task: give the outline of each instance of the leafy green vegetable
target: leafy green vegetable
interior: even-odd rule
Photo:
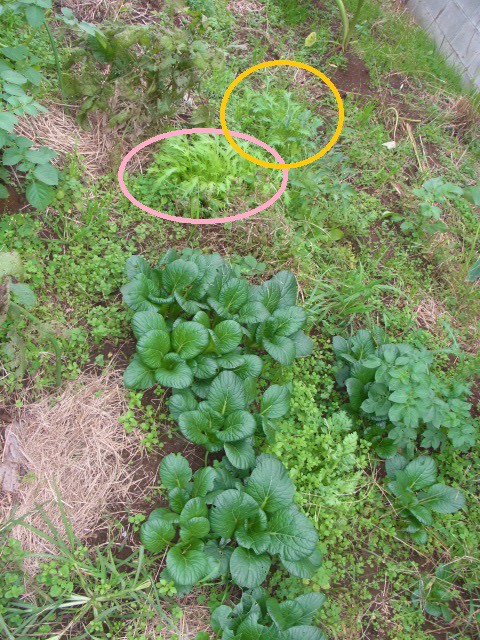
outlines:
[[[425,528],[433,524],[433,512],[443,514],[454,513],[465,506],[465,498],[459,490],[436,482],[437,470],[435,462],[431,457],[423,456],[416,458],[409,462],[403,457],[398,454],[386,461],[386,471],[391,480],[388,484],[389,489],[398,501],[399,515],[407,520],[405,531],[409,533],[415,542],[423,544],[428,540]]]
[[[361,330],[347,340],[337,335],[333,340],[333,347],[337,360],[336,378],[339,384],[346,387],[352,411],[366,416],[376,425],[367,429],[366,434],[375,444],[379,455],[389,457],[401,449],[405,455],[412,458],[417,438],[421,434],[421,447],[426,448],[443,449],[449,440],[459,451],[466,451],[475,444],[475,427],[469,413],[470,405],[466,400],[469,392],[468,386],[456,383],[446,384],[431,373],[430,366],[433,361],[433,354],[425,349],[418,349],[408,344],[388,344],[381,336],[378,345],[372,333]]]
[[[183,593],[202,581],[216,579],[229,575],[234,583],[243,588],[255,588],[264,582],[273,559],[281,563],[291,574],[311,578],[322,562],[317,550],[318,536],[314,527],[294,504],[294,486],[281,462],[272,455],[263,454],[256,458],[252,473],[243,478],[225,459],[217,468],[205,467],[192,474],[187,461],[179,454],[170,454],[163,459],[160,468],[160,477],[163,485],[168,491],[170,509],[155,509],[140,529],[141,543],[150,551],[158,553],[170,545],[167,555],[167,573]],[[178,542],[172,543],[178,529]]]

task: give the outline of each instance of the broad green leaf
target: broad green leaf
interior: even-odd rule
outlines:
[[[147,550],[156,553],[161,552],[171,541],[175,535],[175,530],[171,523],[163,519],[150,516],[148,520],[141,525],[140,532],[140,540]]]
[[[180,514],[186,504],[189,500],[191,496],[189,490],[183,488],[175,487],[169,491],[168,497],[170,506],[172,510],[178,514]]]
[[[181,357],[174,353],[169,353],[163,358],[161,366],[155,370],[155,378],[162,386],[175,388],[176,389],[184,389],[190,386],[193,382],[193,375],[192,371],[185,361]]]
[[[326,596],[321,593],[312,592],[303,594],[295,598],[295,601],[299,603],[304,611],[303,616],[301,624],[310,624],[313,616],[324,604],[326,601]]]
[[[29,286],[23,283],[17,283],[11,282],[9,286],[10,286],[10,291],[16,298],[20,305],[21,305],[27,309],[36,306],[36,298],[35,294]]]
[[[256,429],[256,423],[253,415],[246,411],[235,411],[226,417],[223,427],[216,434],[219,440],[223,442],[234,442],[253,435]]]
[[[39,6],[38,6],[32,4],[27,6],[25,10],[25,14],[28,24],[33,28],[37,28],[42,25],[45,19],[45,13],[43,9]]]
[[[172,349],[182,358],[186,360],[194,358],[204,351],[210,341],[208,331],[204,326],[199,323],[191,321],[187,321],[179,324],[174,327],[171,337],[172,345]]]
[[[197,496],[191,499],[186,503],[180,514],[180,518],[179,520],[180,524],[184,524],[193,518],[199,518],[201,517],[206,518],[208,515],[208,507],[207,509],[205,498]]]
[[[348,378],[345,383],[349,397],[350,403],[353,410],[359,411],[362,404],[366,397],[365,387],[363,383],[359,380],[355,378]]]
[[[248,354],[247,355],[241,356],[242,360],[241,364],[233,368],[233,372],[239,377],[243,380],[245,380],[248,378],[258,378],[262,372],[263,364],[262,359],[256,355]]]
[[[152,369],[156,369],[161,368],[164,356],[170,351],[170,335],[166,330],[154,329],[142,334],[137,343],[137,350],[143,362]]]
[[[473,282],[478,279],[480,279],[480,257],[470,268],[468,274],[467,279],[469,282]]]
[[[19,61],[23,60],[28,57],[29,53],[28,49],[21,45],[17,46],[6,46],[1,49],[1,54],[14,61]]]
[[[222,287],[219,294],[218,299],[219,302],[228,313],[232,313],[239,310],[247,301],[248,295],[248,284],[246,280],[237,278],[230,278]]]
[[[231,539],[235,531],[242,523],[258,514],[258,505],[249,495],[234,489],[230,489],[221,493],[215,500],[213,505],[210,510],[210,519],[212,530],[215,534],[224,538]]]
[[[317,39],[317,35],[315,31],[312,31],[305,39],[305,45],[306,47],[310,47],[314,45],[316,43]]]
[[[243,588],[253,588],[261,585],[266,578],[270,565],[270,559],[267,553],[259,555],[255,554],[252,550],[237,547],[232,554],[230,561],[230,570],[233,581],[239,586]]]
[[[42,165],[37,165],[34,170],[33,174],[39,181],[52,186],[57,186],[58,184],[59,173],[57,168],[50,164],[44,164]]]
[[[208,444],[210,439],[206,432],[210,431],[210,422],[206,413],[199,410],[192,411],[188,411],[181,414],[178,419],[180,429],[184,436],[190,441],[196,444],[204,445]]]
[[[55,191],[52,187],[41,182],[33,181],[26,187],[26,193],[27,201],[34,207],[39,210],[43,210],[50,204],[53,199]]]
[[[296,354],[296,357],[305,357],[311,355],[314,345],[312,338],[304,333],[304,331],[300,331],[289,337],[294,342]]]
[[[121,288],[124,303],[135,311],[144,311],[151,310],[157,312],[157,305],[152,302],[148,299],[152,290],[152,284],[148,277],[143,273],[140,273]]]
[[[225,452],[228,459],[231,464],[238,469],[248,469],[253,466],[255,459],[255,452],[251,442],[245,440],[234,442],[226,442],[224,445]]]
[[[210,528],[210,523],[208,519],[204,517],[194,517],[180,526],[180,538],[185,542],[197,539],[201,539],[208,535]]]
[[[27,78],[23,75],[13,70],[7,69],[0,72],[0,78],[5,81],[17,85],[22,85],[27,83]]]
[[[189,389],[185,389],[176,392],[171,396],[168,402],[171,416],[174,420],[178,420],[179,416],[186,411],[193,411],[197,409],[198,404],[193,393]]]
[[[409,462],[403,470],[397,473],[397,480],[401,476],[404,481],[408,484],[410,488],[416,491],[424,488],[434,483],[436,478],[437,473],[435,461],[431,457],[425,456],[421,456]]]
[[[23,158],[23,153],[16,148],[6,148],[3,152],[2,162],[3,166],[12,166],[18,164]]]
[[[172,293],[178,290],[183,291],[194,282],[198,275],[198,268],[195,263],[179,259],[168,264],[165,268],[162,274],[162,282],[167,292]]]
[[[241,307],[239,311],[238,319],[241,323],[248,324],[254,324],[262,322],[266,320],[270,317],[270,313],[262,303],[258,301],[252,301],[248,302]]]
[[[7,188],[4,184],[0,183],[0,199],[5,199],[9,197],[9,192]]]
[[[268,550],[270,543],[270,536],[268,532],[264,531],[252,531],[250,526],[238,528],[235,533],[235,537],[238,545],[247,549],[252,549],[255,553],[260,554],[265,552]]]
[[[273,598],[268,598],[266,603],[267,611],[277,627],[282,631],[285,631],[291,627],[300,625],[301,621],[304,616],[304,612],[300,604],[294,600],[279,602]]]
[[[323,558],[322,554],[318,548],[316,548],[312,555],[295,561],[287,561],[283,560],[284,567],[295,577],[303,579],[312,579],[318,569],[322,566]]]
[[[291,396],[289,388],[285,385],[271,385],[264,393],[260,405],[260,411],[261,415],[269,419],[274,419],[282,417],[288,412],[290,405],[290,400]]]
[[[196,366],[195,371],[195,377],[201,379],[209,379],[215,376],[218,372],[218,365],[216,359],[208,355],[204,354],[200,354],[200,355],[196,357],[194,361]]]
[[[48,147],[43,146],[38,149],[28,149],[25,153],[26,159],[35,164],[45,164],[50,162],[57,156],[56,152]]]
[[[216,470],[212,467],[204,467],[197,470],[194,475],[193,480],[192,498],[199,496],[203,497],[213,490],[214,484],[215,479],[217,474]]]
[[[306,321],[306,313],[299,307],[294,306],[278,309],[273,315],[272,321],[274,319],[276,326],[275,334],[281,336],[289,336],[296,333],[303,328]]]
[[[208,402],[212,409],[223,415],[227,415],[235,411],[244,410],[246,405],[246,401],[244,387],[241,379],[229,371],[223,371],[212,382],[208,395]]]
[[[282,270],[271,279],[279,285],[280,295],[279,307],[283,308],[292,306],[296,304],[298,286],[294,274],[287,270]]]
[[[138,276],[139,274],[143,274],[149,278],[153,278],[153,270],[143,256],[138,255],[134,255],[127,259],[125,267],[126,269],[127,278],[131,280]]]
[[[224,354],[231,352],[239,345],[242,339],[242,329],[240,324],[233,320],[226,320],[219,323],[211,333],[212,337],[217,353]]]
[[[287,472],[284,466],[279,459],[272,455],[266,454],[262,454],[257,458],[256,465],[247,482],[246,489],[246,493],[256,500],[261,509],[267,513],[274,513],[278,510],[292,505],[295,490],[294,485]]]
[[[137,354],[135,354],[132,360],[126,369],[123,375],[123,381],[126,387],[130,389],[148,389],[155,385],[155,372],[145,365]]]
[[[281,559],[288,562],[311,556],[315,550],[318,540],[318,536],[316,531],[310,520],[299,511],[297,507],[292,506],[288,508],[280,510],[274,513],[268,524],[268,530],[271,535],[271,551],[280,555]]]
[[[319,628],[307,625],[303,625],[290,628],[286,633],[286,640],[327,640],[327,638]]]
[[[10,132],[13,132],[14,128],[18,121],[17,117],[11,113],[7,112],[0,112],[0,129]]]
[[[274,360],[285,366],[291,366],[295,359],[296,354],[294,342],[290,338],[281,336],[273,336],[271,339],[263,338],[263,345],[265,349]]]
[[[434,484],[423,493],[420,496],[421,504],[438,513],[446,514],[453,513],[465,506],[466,501],[461,491],[457,489],[440,484]]]
[[[151,310],[146,311],[141,311],[134,314],[132,321],[132,326],[135,337],[138,339],[143,335],[152,330],[166,331],[167,327],[164,318],[157,311]]]
[[[168,570],[174,581],[182,585],[192,585],[198,582],[205,576],[208,565],[206,557],[203,551],[175,546],[167,552],[166,565]]]
[[[232,611],[231,607],[224,605],[220,605],[213,611],[210,622],[211,626],[213,630],[217,635],[221,635],[224,630],[230,629],[233,623],[230,618]]]
[[[159,473],[162,484],[169,490],[176,488],[184,489],[188,484],[192,476],[192,472],[187,460],[180,454],[171,453],[162,459],[160,466]]]

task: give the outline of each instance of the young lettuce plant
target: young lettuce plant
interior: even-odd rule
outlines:
[[[179,593],[187,593],[194,585],[226,577],[240,587],[251,589],[259,586],[265,581],[273,559],[293,575],[303,578],[312,577],[321,563],[321,555],[317,548],[318,535],[314,527],[294,503],[294,486],[283,465],[275,456],[263,454],[256,459],[255,467],[250,475],[241,474],[224,462],[217,468],[205,467],[193,474],[186,460],[179,454],[170,454],[163,459],[159,469],[162,485],[167,489],[170,509],[163,508],[155,509],[140,529],[141,543],[150,551],[160,553],[168,546],[164,576],[174,582]]]
[[[421,456],[409,462],[402,456],[397,454],[386,461],[386,468],[387,474],[391,480],[388,484],[389,489],[396,498],[399,515],[407,521],[405,532],[409,533],[415,542],[422,544],[427,543],[427,533],[425,528],[434,524],[433,513],[447,514],[456,512],[465,505],[465,499],[460,490],[436,482],[437,472],[435,461],[431,457]]]
[[[287,600],[280,602],[269,596],[266,590],[262,588],[256,588],[250,593],[244,593],[239,603],[232,608],[226,605],[221,605],[213,612],[211,623],[213,630],[224,640],[250,640],[254,638],[263,638],[267,640],[326,640],[326,636],[316,627],[311,625],[312,617],[324,603],[326,598],[322,593],[306,593],[292,600]]]

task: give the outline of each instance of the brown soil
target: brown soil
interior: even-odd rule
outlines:
[[[342,97],[346,97],[349,94],[364,96],[372,96],[376,93],[370,78],[370,73],[364,62],[355,54],[351,50],[347,54],[347,60],[346,67],[335,72],[332,77],[332,81],[337,87]]]
[[[9,186],[8,189],[9,193],[9,197],[5,199],[0,199],[0,215],[5,214],[15,214],[19,212],[29,205],[27,201],[24,193],[18,193],[14,186]]]

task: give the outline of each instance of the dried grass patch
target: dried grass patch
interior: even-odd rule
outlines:
[[[16,128],[16,133],[26,136],[38,144],[43,144],[49,146],[62,155],[77,155],[82,157],[85,170],[91,175],[96,175],[104,173],[110,169],[110,159],[115,143],[115,136],[108,124],[106,115],[95,113],[89,118],[92,126],[91,130],[84,130],[78,125],[73,117],[65,112],[64,106],[54,103],[44,105],[49,109],[47,113],[41,114],[34,118],[20,120]]]
[[[143,477],[142,471],[128,464],[138,452],[138,440],[127,435],[118,418],[126,411],[125,392],[118,373],[110,372],[101,377],[85,375],[70,383],[58,398],[47,396],[38,402],[25,406],[16,417],[23,427],[17,433],[28,474],[22,483],[14,501],[8,493],[0,499],[0,517],[27,515],[26,522],[47,532],[43,517],[35,508],[37,504],[41,505],[59,532],[65,534],[60,510],[57,503],[56,486],[76,536],[81,540],[87,540],[101,524],[101,517],[111,505],[117,509],[132,497],[139,498],[148,486],[153,485],[153,478]],[[42,538],[22,526],[16,526],[11,534],[22,542],[23,548],[34,553],[54,552]]]
[[[147,24],[153,22],[153,12],[161,10],[163,4],[162,0],[63,0],[62,6],[70,8],[74,13],[77,18],[90,22],[97,23],[107,20]]]

